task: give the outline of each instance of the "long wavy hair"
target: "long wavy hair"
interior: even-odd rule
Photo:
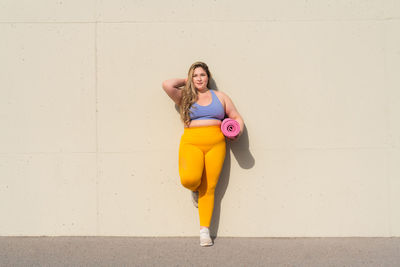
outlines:
[[[195,87],[192,79],[194,70],[199,67],[201,67],[206,73],[208,77],[208,81],[207,86],[208,88],[210,82],[211,74],[209,70],[207,65],[203,62],[194,62],[189,69],[188,74],[187,80],[186,84],[182,90],[182,93],[180,105],[180,112],[181,118],[186,127],[187,126],[189,125],[191,120],[190,117],[190,109],[193,104],[197,101],[198,93],[196,88]]]

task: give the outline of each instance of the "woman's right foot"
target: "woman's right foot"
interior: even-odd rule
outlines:
[[[200,230],[200,246],[204,247],[207,246],[212,246],[213,244],[213,242],[210,236],[209,229],[210,228],[203,228],[201,229]]]
[[[198,195],[199,195],[198,191],[191,191],[191,195],[193,204],[197,209],[198,207]]]

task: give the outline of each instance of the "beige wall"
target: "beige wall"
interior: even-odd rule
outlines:
[[[209,64],[218,89],[230,95],[246,122],[246,130],[240,142],[231,144],[218,187],[212,232],[224,236],[400,236],[400,2],[396,0],[313,1],[233,1],[223,0],[189,1],[57,0],[20,1],[2,0],[0,6],[0,121],[0,235],[118,235],[141,236],[193,236],[198,234],[198,215],[190,200],[189,192],[179,183],[177,155],[182,126],[173,103],[161,89],[161,82],[167,78],[184,77],[191,63],[201,59]]]

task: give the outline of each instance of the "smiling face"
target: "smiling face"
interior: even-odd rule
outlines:
[[[207,89],[208,81],[209,78],[205,70],[201,67],[198,67],[194,69],[192,79],[194,85],[197,90],[202,91]]]

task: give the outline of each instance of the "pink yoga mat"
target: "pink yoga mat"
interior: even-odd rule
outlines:
[[[240,132],[240,127],[239,123],[235,120],[228,118],[227,118],[223,120],[221,126],[221,130],[224,135],[225,136],[229,138],[236,137]]]

